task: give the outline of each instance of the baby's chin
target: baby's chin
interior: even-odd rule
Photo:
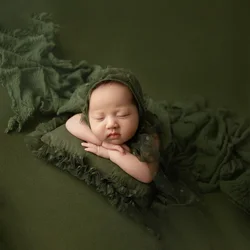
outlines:
[[[121,145],[126,143],[126,141],[121,139],[122,138],[114,139],[108,139],[108,137],[105,141],[108,143],[110,143],[116,145]]]
[[[120,145],[125,144],[133,137],[129,136],[131,137],[125,137],[127,138],[120,136],[122,137],[114,138],[105,138],[104,141],[108,143],[114,144],[115,145]]]
[[[106,140],[106,142],[116,145],[120,145],[124,144],[124,142],[120,140],[116,139],[118,140],[113,139],[115,140]]]

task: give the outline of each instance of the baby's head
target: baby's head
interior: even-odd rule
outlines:
[[[89,94],[88,105],[87,103],[86,113],[91,130],[101,141],[105,141],[114,144],[123,144],[130,140],[136,133],[139,126],[140,120],[144,114],[144,101],[142,91],[138,81],[131,73],[123,69],[106,68],[108,69],[103,70],[102,75],[91,87]]]
[[[105,141],[109,142],[113,144],[123,144],[134,136],[137,130],[139,123],[139,118],[138,109],[134,99],[133,95],[126,85],[120,83],[111,81],[102,83],[95,88],[92,92],[90,97],[89,106],[89,110],[88,115],[90,127],[92,131],[101,141]]]

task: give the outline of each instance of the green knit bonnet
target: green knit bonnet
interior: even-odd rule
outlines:
[[[109,68],[109,67],[99,71],[97,75],[96,75],[94,79],[91,79],[91,82],[87,84],[88,86],[86,90],[86,101],[84,105],[82,110],[84,115],[84,119],[88,122],[88,118],[89,102],[92,91],[96,88],[101,84],[105,82],[116,82],[121,83],[125,85],[129,88],[133,95],[137,105],[139,114],[140,120],[144,117],[145,111],[145,102],[141,86],[137,78],[130,71],[120,68]]]

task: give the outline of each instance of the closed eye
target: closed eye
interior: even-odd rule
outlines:
[[[93,118],[98,121],[101,121],[105,118],[101,117],[97,117],[99,118]]]
[[[118,117],[123,118],[129,116],[129,114],[121,114],[117,115]]]

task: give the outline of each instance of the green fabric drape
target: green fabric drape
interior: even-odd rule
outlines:
[[[173,166],[177,168],[181,175],[187,172],[191,174],[197,183],[201,191],[208,192],[219,189],[226,194],[245,211],[250,212],[250,135],[249,122],[233,115],[230,111],[221,109],[211,110],[203,99],[180,103],[156,102],[145,96],[147,109],[157,116],[162,135],[162,141],[165,145],[161,154],[162,162],[162,167],[164,171]],[[70,114],[81,112],[86,94],[86,84],[97,78],[103,69],[97,65],[91,65],[84,61],[74,64],[70,61],[58,59],[54,54],[55,45],[55,36],[59,29],[52,21],[48,14],[43,13],[32,17],[29,28],[20,30],[7,30],[1,29],[0,36],[0,82],[7,90],[12,101],[14,116],[10,118],[6,132],[14,131],[19,132],[34,116]]]

